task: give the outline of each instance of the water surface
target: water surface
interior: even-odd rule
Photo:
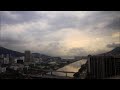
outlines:
[[[79,68],[80,70],[81,65],[86,63],[87,60],[85,59],[81,59],[83,60],[80,60],[65,66],[57,70],[57,71],[61,71],[74,72],[78,72]],[[53,72],[54,75],[61,76],[65,76],[67,74],[60,72]],[[73,73],[68,73],[67,76],[72,77],[73,77]]]

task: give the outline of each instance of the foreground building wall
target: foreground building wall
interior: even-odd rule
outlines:
[[[110,77],[117,75],[119,75],[120,73],[120,58],[119,57],[107,56],[89,56],[88,59],[88,73],[90,77],[90,78],[94,79],[98,79]]]

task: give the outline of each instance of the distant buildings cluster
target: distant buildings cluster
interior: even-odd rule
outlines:
[[[6,57],[3,53],[0,57],[0,73],[5,72],[6,72],[7,68],[9,68],[15,70],[21,70],[19,69],[23,70],[23,68],[27,68],[30,66],[26,64],[28,63],[32,60],[30,51],[25,51],[25,56],[19,57],[14,57],[9,54],[6,55]]]
[[[77,60],[87,59],[87,56],[75,56],[74,59]]]
[[[59,64],[63,64],[63,65],[67,63],[68,63],[69,59],[68,61],[66,60],[64,60],[59,57],[53,57],[42,55],[37,55],[37,56],[32,54],[31,51],[28,50],[24,52],[24,56],[19,57],[15,57],[9,54],[5,55],[4,54],[0,55],[0,73],[5,72],[6,72],[7,68],[9,68],[15,70],[23,70],[24,68],[29,69],[30,67],[30,65],[36,66],[35,65],[39,64],[39,66],[37,66],[42,68],[45,67],[51,68],[48,66],[55,67],[57,69]],[[44,66],[41,66],[42,65]]]
[[[30,53],[32,52],[28,50],[24,52],[24,56],[21,56],[17,57],[10,55],[12,54],[3,55],[5,54],[0,55],[0,73],[4,73],[5,72],[9,69],[11,69],[17,71],[23,71],[24,69],[29,70],[31,67],[32,66],[35,68],[37,65],[37,68],[42,69],[49,69],[47,70],[51,69],[56,70],[60,67],[73,62],[76,61],[84,59],[87,59],[87,64],[84,66],[88,69],[86,70],[87,74],[87,78],[88,77],[91,79],[102,79],[111,77],[115,76],[120,75],[120,54],[115,54],[115,55],[108,53],[110,54],[97,55],[93,55],[95,56],[88,55],[88,57],[84,56],[75,56],[74,59],[62,59],[59,57],[54,57],[43,55],[36,53]]]

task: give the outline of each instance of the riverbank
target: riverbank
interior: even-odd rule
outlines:
[[[82,65],[86,63],[87,60],[85,59],[81,60],[80,60],[65,66],[57,70],[57,71],[61,71],[72,72],[78,72],[78,71],[81,67]],[[52,74],[55,74],[53,75],[61,76],[65,76],[65,73],[57,72]],[[75,77],[73,76],[74,74],[75,73],[71,73],[67,74],[67,76],[72,77]]]
[[[84,63],[86,64],[81,65],[81,67],[78,71],[78,73],[77,71],[74,75],[73,74],[74,78],[85,79],[87,76],[87,63],[89,62]]]

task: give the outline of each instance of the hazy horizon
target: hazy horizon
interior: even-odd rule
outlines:
[[[103,53],[109,51],[118,46],[120,46],[120,37],[119,39],[120,31],[120,11],[0,11],[0,31],[1,29],[0,38],[0,45],[5,47],[11,49],[18,51],[23,52],[26,50],[31,50],[29,51],[54,56],[66,56],[64,57],[71,56],[84,56],[90,54],[96,54]]]

